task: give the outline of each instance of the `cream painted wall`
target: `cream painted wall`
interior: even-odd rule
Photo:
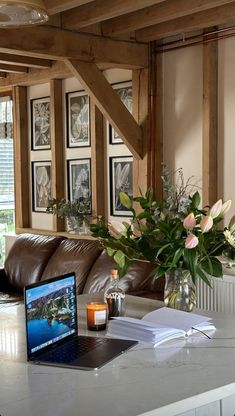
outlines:
[[[227,222],[231,216],[235,214],[235,188],[234,184],[235,172],[235,37],[219,41],[219,61],[218,84],[218,90],[219,94],[218,99],[218,128],[219,132],[218,149],[218,163],[219,173],[218,184],[219,196],[225,199],[232,199],[232,206],[230,211],[226,217]]]
[[[163,55],[163,70],[164,78],[163,85],[164,105],[163,136],[163,157],[164,161],[173,171],[179,168],[183,168],[184,175],[185,179],[193,175],[201,186],[202,170],[202,100],[203,96],[202,65],[202,46],[197,46],[168,52]]]

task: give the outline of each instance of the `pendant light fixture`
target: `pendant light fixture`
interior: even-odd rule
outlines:
[[[48,15],[42,0],[18,0],[20,1],[12,0],[0,1],[0,27],[10,28],[28,26],[45,22],[48,20]]]

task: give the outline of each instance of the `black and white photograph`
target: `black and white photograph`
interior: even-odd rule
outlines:
[[[68,160],[68,186],[69,200],[73,202],[74,201],[81,205],[87,207],[86,212],[91,214],[91,159],[89,158],[84,159]]]
[[[119,84],[114,84],[113,87],[116,91],[118,95],[129,111],[132,112],[132,83],[130,82],[127,82]],[[109,125],[109,143],[112,144],[123,144],[123,141],[116,131],[113,129],[111,125]]]
[[[38,161],[36,162],[32,162],[32,191],[33,211],[38,212],[45,212],[48,205],[48,202],[51,197],[51,161]]]
[[[50,119],[50,97],[45,97],[43,98],[35,99],[31,100],[31,114],[32,146],[32,150],[43,150],[50,149],[51,145]]]
[[[110,182],[111,190],[110,194],[111,196],[110,207],[110,211],[111,215],[116,216],[132,216],[131,212],[121,204],[120,199],[120,195],[119,197],[120,192],[126,192],[131,198],[133,195],[132,172],[133,158],[131,157],[126,156],[122,157],[110,157]]]
[[[85,94],[83,90],[79,92],[73,92],[67,94],[67,146],[71,148],[72,147],[85,147],[90,146],[90,120],[89,99],[88,95]]]

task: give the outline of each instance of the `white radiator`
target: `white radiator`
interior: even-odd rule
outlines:
[[[212,285],[212,289],[208,286],[200,279],[197,280],[197,308],[203,309],[211,311],[215,311],[235,315],[235,276],[229,276],[225,275],[223,279],[215,278],[211,280]]]

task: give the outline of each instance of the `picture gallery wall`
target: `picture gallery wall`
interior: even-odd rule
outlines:
[[[91,144],[91,122],[90,99],[74,77],[63,81],[64,146],[65,180],[65,199],[78,202],[85,201],[90,213],[97,215],[92,206],[92,183],[91,179],[92,171]],[[30,121],[29,126],[30,158],[31,170],[30,174],[31,182],[30,186],[31,212],[31,228],[53,230],[53,215],[46,213],[48,202],[52,197],[52,189],[53,179],[51,159],[51,137],[50,114],[51,109],[50,88],[49,84],[29,87],[28,96]],[[106,143],[107,167],[106,187],[107,191],[107,211],[109,219],[116,217],[122,218],[130,216],[130,212],[120,203],[119,192],[123,191],[132,197],[132,179],[133,159],[132,155],[119,136],[108,122],[104,122],[105,126],[104,131]],[[131,71],[125,70],[108,70],[106,75],[108,80],[130,112],[132,111],[132,94]]]

